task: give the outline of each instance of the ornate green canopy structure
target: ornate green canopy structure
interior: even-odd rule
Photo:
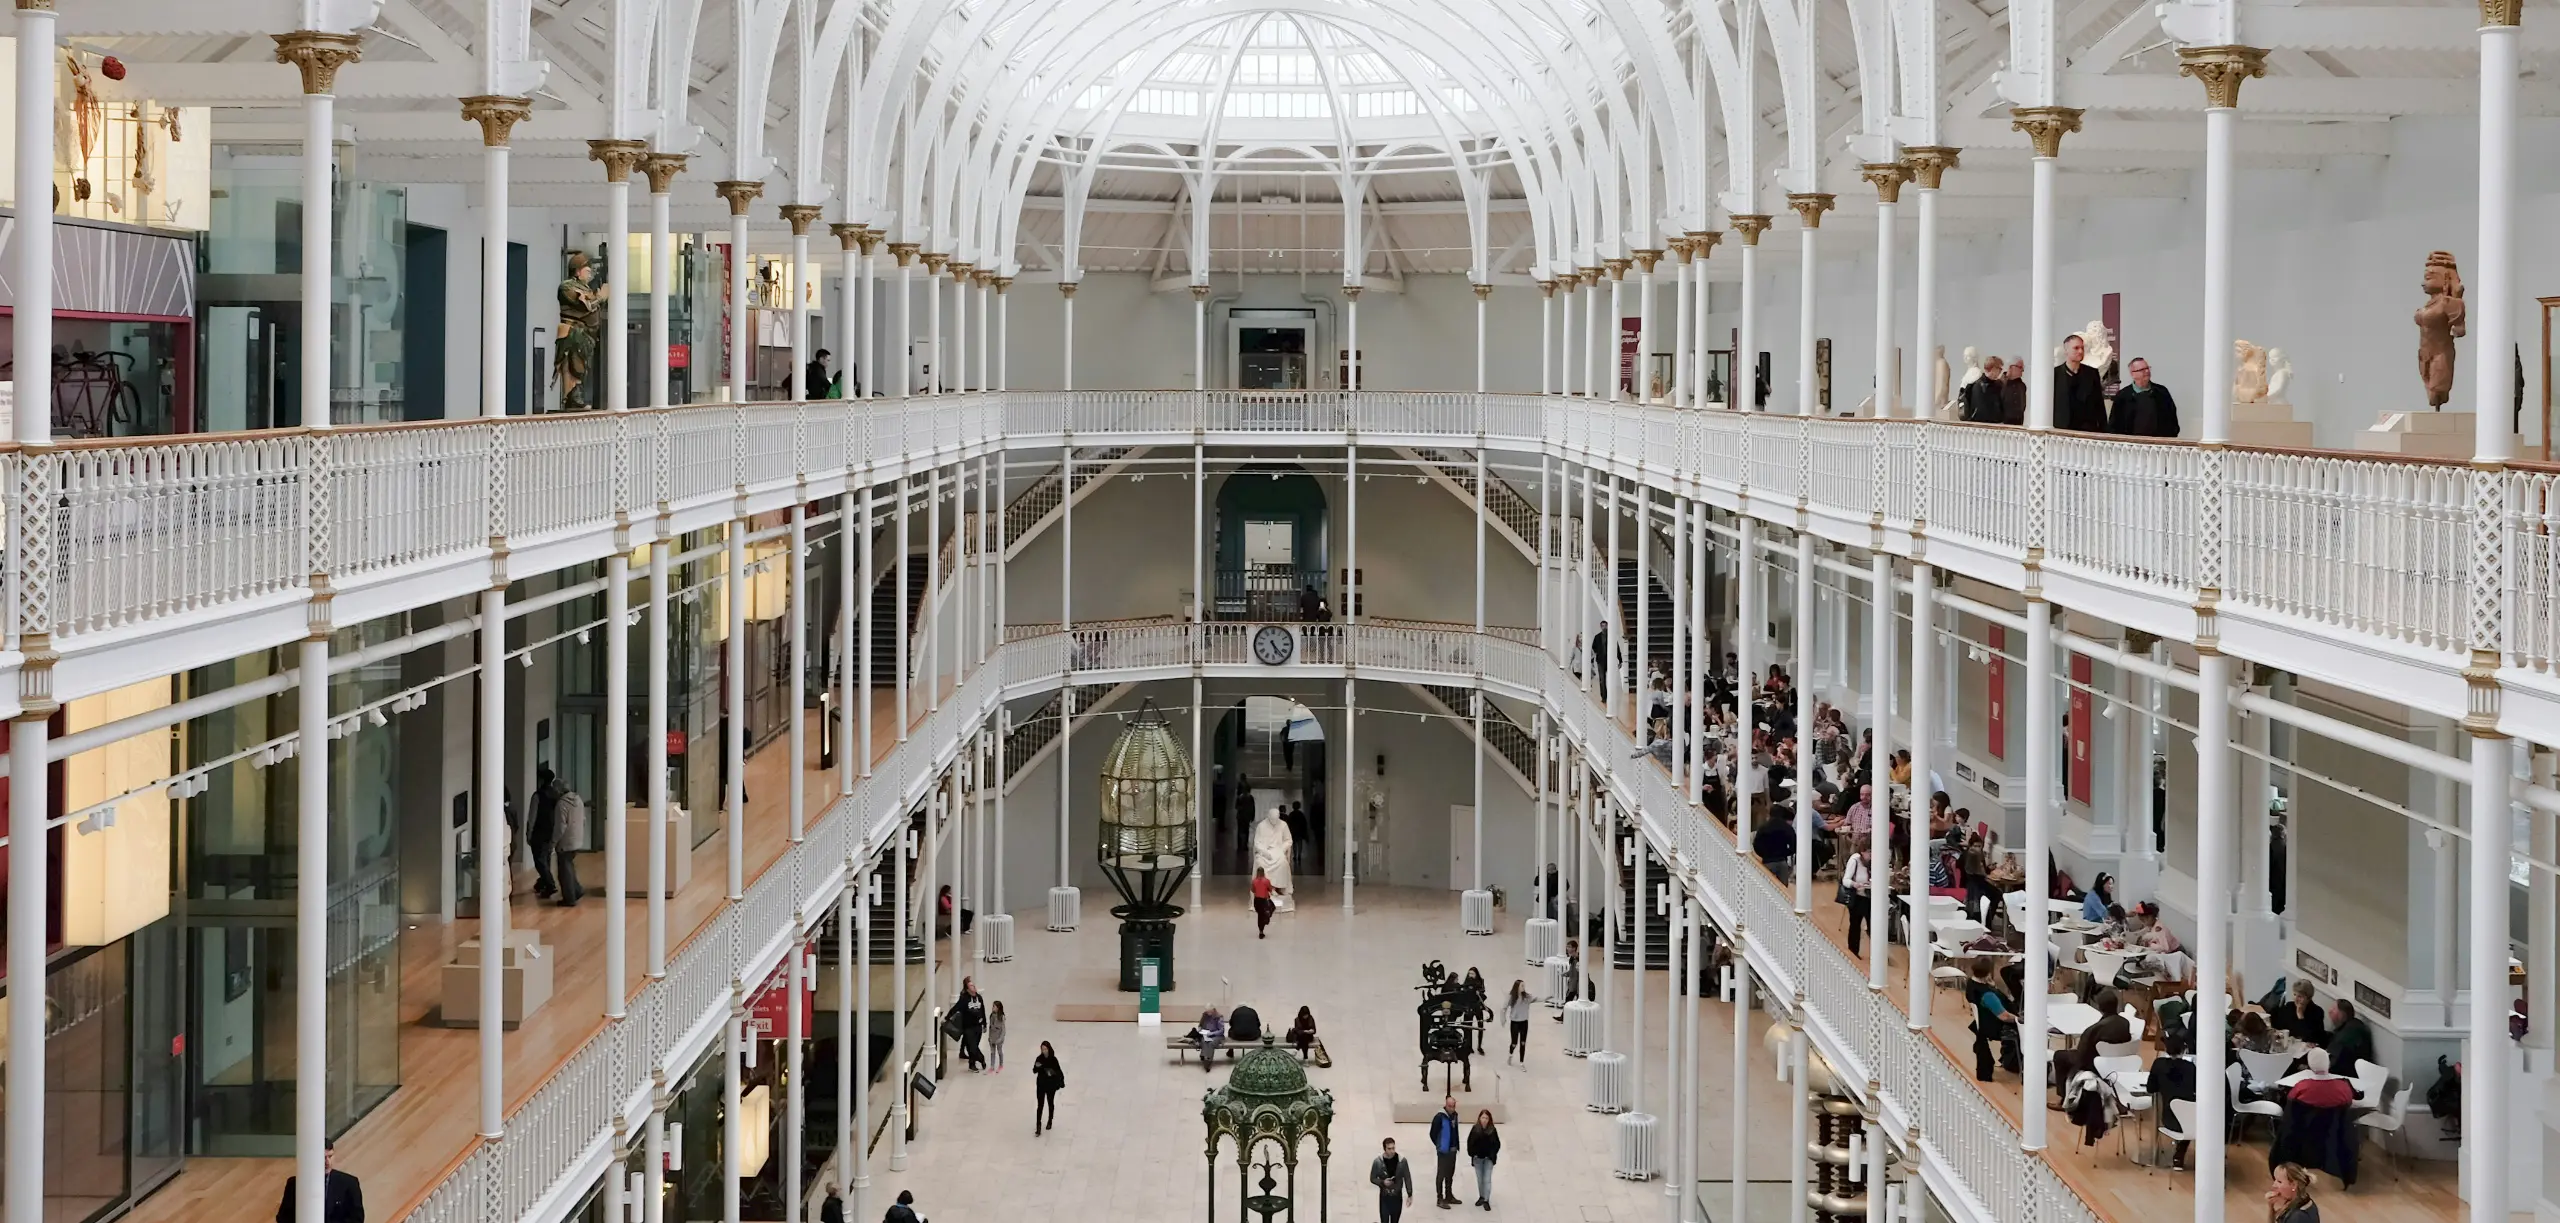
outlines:
[[[1330,1126],[1334,1111],[1331,1093],[1311,1087],[1302,1060],[1276,1044],[1276,1035],[1266,1030],[1262,1047],[1239,1056],[1226,1084],[1204,1093],[1202,1114],[1206,1131],[1206,1156],[1211,1168],[1208,1219],[1215,1223],[1216,1165],[1222,1143],[1233,1138],[1240,1191],[1238,1221],[1257,1216],[1265,1223],[1278,1216],[1295,1221],[1295,1178],[1301,1144],[1312,1137],[1319,1166],[1318,1223],[1328,1219]],[[1273,1175],[1275,1160],[1285,1168],[1285,1182]],[[1251,1177],[1258,1157],[1262,1174],[1257,1185]]]

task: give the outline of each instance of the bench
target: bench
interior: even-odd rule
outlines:
[[[1167,1049],[1176,1053],[1177,1063],[1185,1061],[1187,1056],[1199,1052],[1199,1041],[1176,1034],[1165,1039]],[[1220,1048],[1231,1063],[1239,1051],[1260,1047],[1263,1043],[1259,1037],[1241,1040],[1230,1036],[1223,1041]],[[1309,1062],[1321,1066],[1330,1066],[1330,1060],[1320,1039],[1311,1044],[1308,1055]],[[1284,1040],[1277,1046],[1294,1052],[1295,1047]],[[1214,1056],[1220,1050],[1213,1050],[1210,1055]]]

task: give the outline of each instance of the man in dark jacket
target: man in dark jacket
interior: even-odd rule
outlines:
[[[1959,393],[1960,417],[1963,421],[1975,423],[2000,423],[2004,417],[2004,368],[2002,360],[1995,355],[1984,360],[1982,377],[1963,387]]]
[[[2326,1046],[2332,1065],[2352,1076],[2359,1061],[2376,1061],[2375,1045],[2368,1025],[2357,1014],[2354,1005],[2346,999],[2337,999],[2331,1006],[2331,1027]]]
[[[833,380],[827,369],[827,360],[831,355],[831,351],[821,347],[803,369],[802,398],[812,400],[829,398]]]
[[[325,1184],[322,1217],[325,1223],[365,1223],[365,1211],[360,1183],[356,1177],[335,1167],[335,1150],[333,1143],[324,1149]],[[297,1178],[289,1178],[276,1214],[276,1223],[295,1223],[297,1200]]]
[[[2027,396],[2023,373],[2027,367],[2022,356],[2009,360],[2001,387],[2003,411],[2002,423],[2021,426],[2025,423]]]
[[[1379,1191],[1380,1223],[1399,1223],[1404,1204],[1412,1198],[1414,1189],[1408,1162],[1397,1153],[1393,1138],[1382,1140],[1382,1153],[1372,1161],[1369,1180]]]
[[[1607,622],[1603,619],[1591,642],[1591,666],[1600,699],[1605,703],[1608,698],[1608,681],[1610,666],[1610,654]]]
[[[2147,359],[2136,357],[2127,364],[2131,382],[2117,392],[2107,424],[2108,432],[2130,436],[2174,438],[2180,434],[2180,425],[2174,400],[2167,389],[2151,381],[2151,369]]]
[[[2099,372],[2083,364],[2086,342],[2077,334],[2063,341],[2063,363],[2054,370],[2053,428],[2086,432],[2105,432],[2107,428],[2106,400]]]
[[[961,1040],[963,1060],[972,1072],[983,1072],[986,1062],[981,1046],[981,1039],[986,1027],[986,1009],[983,997],[976,989],[973,978],[964,977],[960,993],[951,1010],[949,1021]]]

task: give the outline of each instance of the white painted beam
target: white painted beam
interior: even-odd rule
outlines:
[[[2235,151],[2241,155],[2278,154],[2379,156],[2390,152],[2390,132],[2379,122],[2316,124],[2254,121],[2235,125]],[[2167,121],[2123,120],[2092,122],[2070,138],[2065,166],[2084,152],[2115,150],[2134,152],[2185,152],[2201,156],[2203,149],[2202,125],[2187,119]],[[1943,127],[1945,142],[1968,150],[2029,150],[2029,137],[2012,129],[2004,117],[1948,119]],[[2183,78],[2174,81],[2196,96],[2187,101],[2200,105],[2201,87]],[[2257,94],[2251,93],[2251,113],[2257,114]],[[2251,81],[2251,89],[2273,82]]]
[[[2455,78],[2322,78],[2270,77],[2249,83],[2248,112],[2253,118],[2268,115],[2375,116],[2472,114],[2478,107],[2478,87],[2475,81]],[[2188,116],[2199,110],[2201,89],[2194,81],[2176,76],[2114,75],[2068,71],[2060,80],[2061,104],[2096,111],[2172,112]],[[2560,115],[2560,89],[2547,82],[2527,81],[2519,87],[2519,113],[2529,116]],[[2103,119],[2089,122],[2086,129],[2094,133],[2107,125]]]
[[[2238,5],[2238,28],[2241,44],[2261,47],[2339,50],[2430,50],[2472,53],[2478,49],[2478,11],[2472,7],[2295,6],[2283,4],[2245,3]],[[2173,2],[2155,8],[2165,34],[2184,42],[2210,41],[2212,16],[2221,6]],[[2519,49],[2529,52],[2560,50],[2560,30],[2545,22],[2521,26]]]

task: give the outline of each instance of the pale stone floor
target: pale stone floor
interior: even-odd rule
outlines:
[[[1343,914],[1336,885],[1309,882],[1299,911],[1276,918],[1269,940],[1257,941],[1240,879],[1211,879],[1207,911],[1182,918],[1177,949],[1178,989],[1166,997],[1166,1028],[1053,1021],[1055,1004],[1134,1001],[1115,990],[1116,927],[1104,896],[1085,896],[1086,925],[1076,933],[1050,934],[1038,912],[1017,913],[1017,955],[1010,963],[977,966],[981,990],[1008,1007],[1007,1069],[981,1077],[954,1066],[924,1113],[906,1172],[888,1172],[883,1142],[864,1219],[877,1217],[901,1188],[914,1190],[920,1214],[940,1222],[1044,1219],[1125,1223],[1197,1223],[1208,1209],[1201,1093],[1227,1076],[1174,1061],[1162,1038],[1186,1030],[1205,1004],[1251,1003],[1268,1023],[1285,1029],[1300,1005],[1311,1005],[1335,1065],[1309,1073],[1336,1101],[1330,1219],[1351,1223],[1377,1220],[1376,1201],[1365,1175],[1382,1137],[1392,1136],[1413,1166],[1418,1194],[1406,1219],[1475,1217],[1472,1168],[1460,1158],[1460,1208],[1434,1211],[1426,1125],[1389,1125],[1391,1084],[1417,1085],[1414,1007],[1422,962],[1437,957],[1455,971],[1480,967],[1498,995],[1517,977],[1541,984],[1524,962],[1519,912],[1500,913],[1493,938],[1467,938],[1459,932],[1458,893],[1361,886],[1357,915]],[[1527,1066],[1505,1066],[1498,1026],[1474,1069],[1478,1091],[1500,1077],[1504,1144],[1490,1216],[1582,1223],[1652,1223],[1673,1218],[1664,1180],[1624,1181],[1612,1175],[1614,1119],[1587,1111],[1587,1064],[1561,1054],[1562,1025],[1542,1016],[1532,1024]],[[1721,1223],[1730,1157],[1731,1011],[1711,999],[1701,1006],[1702,1170]],[[1755,1038],[1751,1082],[1753,1179],[1781,1182],[1754,1186],[1753,1218],[1783,1219],[1787,1114],[1767,1055]],[[1051,1135],[1033,1137],[1030,1065],[1043,1038],[1055,1044],[1068,1080]],[[1648,1107],[1662,1109],[1663,973],[1647,979]],[[1218,1173],[1218,1219],[1239,1218],[1232,1146]],[[1300,1223],[1318,1223],[1312,1147],[1302,1165]],[[1614,985],[1624,999],[1630,974],[1618,973]]]

